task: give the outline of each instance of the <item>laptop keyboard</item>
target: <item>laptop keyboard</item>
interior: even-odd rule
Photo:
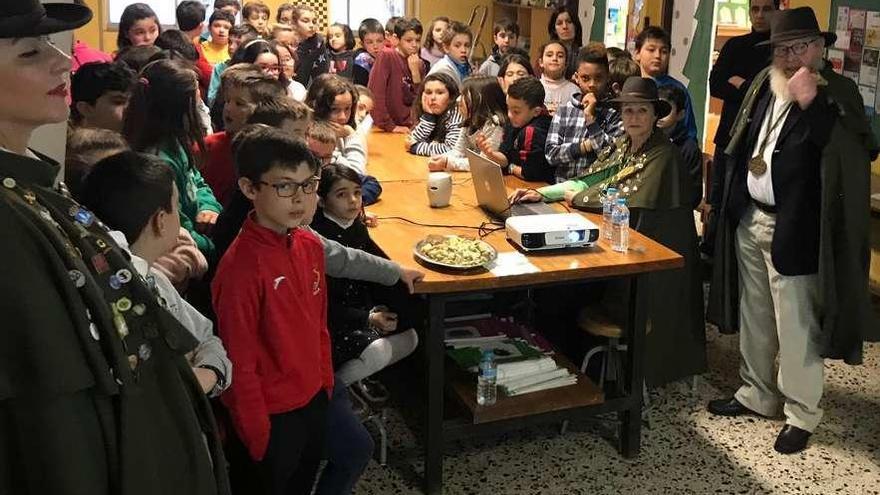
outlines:
[[[552,214],[557,212],[551,207],[544,203],[537,203],[527,204],[522,203],[518,204],[512,205],[510,212],[512,216],[519,216],[543,214]]]

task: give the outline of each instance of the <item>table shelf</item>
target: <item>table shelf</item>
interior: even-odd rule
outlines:
[[[585,375],[581,374],[571,361],[561,354],[557,353],[552,356],[560,366],[567,368],[578,376],[578,383],[569,386],[535,392],[513,397],[504,396],[499,389],[497,401],[493,406],[479,406],[476,401],[476,376],[462,370],[449,360],[446,361],[449,379],[448,389],[452,397],[472,414],[473,424],[480,424],[566,410],[598,405],[604,402],[604,392]]]

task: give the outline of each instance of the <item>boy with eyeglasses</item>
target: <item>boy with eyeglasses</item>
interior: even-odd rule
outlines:
[[[599,151],[622,135],[624,131],[620,115],[613,107],[600,104],[605,100],[611,98],[609,69],[606,50],[601,46],[589,45],[580,50],[577,60],[577,70],[573,77],[581,92],[573,95],[571,100],[558,109],[552,120],[546,142],[546,156],[549,164],[555,168],[555,177],[557,182],[563,182],[583,174],[587,167],[595,161]]]
[[[235,430],[256,468],[250,485],[255,493],[308,493],[313,484],[323,450],[327,405],[334,381],[327,313],[324,249],[319,238],[307,227],[316,209],[319,163],[304,144],[281,130],[265,127],[250,133],[237,147],[236,162],[240,176],[239,186],[254,208],[221,261],[212,285],[213,302],[220,335],[226,345],[237,376],[222,401],[229,410]]]

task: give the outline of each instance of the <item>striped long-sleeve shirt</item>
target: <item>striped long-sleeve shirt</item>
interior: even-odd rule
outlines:
[[[570,102],[559,108],[554,116],[547,136],[546,147],[546,158],[555,169],[556,182],[561,182],[582,175],[588,166],[596,160],[597,152],[609,145],[625,131],[618,111],[609,106],[597,108],[595,121],[587,126],[581,103],[582,94],[575,94]],[[589,140],[592,151],[585,154],[580,150],[582,140]]]
[[[460,137],[462,118],[456,107],[452,104],[444,116],[440,116],[426,113],[422,115],[410,135],[413,141],[409,151],[414,154],[422,156],[432,156],[444,154],[455,148]],[[438,121],[442,121],[442,128],[437,127]]]

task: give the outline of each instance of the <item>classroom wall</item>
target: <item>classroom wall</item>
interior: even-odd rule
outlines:
[[[487,57],[491,52],[493,44],[492,37],[492,0],[463,0],[427,1],[415,1],[416,6],[414,14],[421,22],[425,32],[429,31],[432,19],[438,16],[445,16],[464,23],[468,21],[474,8],[478,6],[488,8],[488,14],[485,26],[480,33],[479,41],[485,48]],[[483,58],[483,51],[479,45],[475,48],[474,57]],[[475,32],[478,25],[479,17],[475,17],[473,25]]]

